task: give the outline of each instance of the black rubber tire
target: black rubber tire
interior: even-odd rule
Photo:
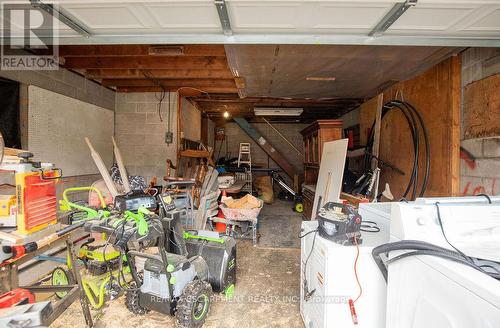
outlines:
[[[128,310],[134,314],[139,315],[143,315],[150,311],[149,310],[141,306],[139,302],[139,296],[140,290],[137,290],[133,289],[126,292],[126,298],[125,303]],[[132,283],[129,287],[136,288],[136,284]]]
[[[182,328],[197,328],[203,325],[209,312],[211,300],[212,290],[211,286],[207,281],[195,280],[187,284],[184,288],[183,292],[178,301],[176,311],[177,325]],[[202,313],[198,314],[197,318],[196,313],[199,304],[203,305]],[[198,302],[201,299],[203,303]]]

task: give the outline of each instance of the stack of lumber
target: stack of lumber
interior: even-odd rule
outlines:
[[[26,152],[26,150],[23,150],[5,147],[4,152],[4,154],[2,162],[4,164],[16,164],[20,163],[21,160],[17,155],[22,152]]]
[[[234,209],[251,209],[258,208],[262,205],[261,204],[260,200],[250,194],[248,194],[243,197],[239,199],[234,199],[230,197],[229,197],[224,200],[224,204],[229,208]]]

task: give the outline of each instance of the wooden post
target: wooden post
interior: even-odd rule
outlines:
[[[379,94],[377,97],[377,105],[375,118],[374,135],[374,141],[372,150],[372,154],[378,158],[379,154],[380,139],[381,121],[383,102],[383,94]],[[376,168],[378,164],[377,160],[374,158],[372,158],[372,169]]]

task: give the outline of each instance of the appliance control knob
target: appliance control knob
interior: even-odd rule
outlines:
[[[423,217],[418,217],[416,221],[418,225],[422,226],[426,224],[426,219]]]

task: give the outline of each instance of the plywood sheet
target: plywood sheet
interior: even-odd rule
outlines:
[[[321,158],[320,168],[317,182],[313,208],[313,219],[318,208],[324,205],[327,201],[337,202],[339,201],[342,184],[346,155],[347,153],[348,139],[342,139],[324,143]]]
[[[466,139],[495,136],[500,135],[500,73],[465,86],[464,95],[463,117],[464,135]]]
[[[93,174],[99,173],[92,159],[84,138],[88,136],[91,140],[95,148],[100,154],[107,167],[111,166],[113,159],[112,137],[114,133],[114,115],[113,111],[50,91],[34,86],[29,86],[28,91],[29,102],[28,115],[28,145],[29,151],[33,152],[36,160],[53,163],[63,170],[63,176],[71,176]]]
[[[240,90],[246,97],[253,96],[259,97],[328,99],[337,97],[342,98],[368,98],[374,96],[394,81],[401,81],[415,76],[454,53],[457,49],[438,47],[403,46],[380,46],[366,45],[360,46],[346,45],[240,45],[231,44],[225,46],[229,64],[232,70],[237,71],[239,75],[245,78],[246,87]],[[335,79],[331,81],[306,79],[310,77],[325,77]]]
[[[403,99],[415,106],[422,116],[429,133],[431,157],[431,165],[429,183],[425,196],[444,196],[457,195],[459,191],[459,183],[460,111],[460,61],[458,57],[452,57],[435,66],[413,79],[401,82],[384,91],[384,103],[392,99]],[[414,155],[411,135],[406,120],[400,112],[394,111],[387,114],[384,118],[381,125],[380,158],[404,171],[406,175],[402,176],[386,168],[382,168],[379,186],[384,186],[386,182],[390,184],[391,190],[396,198],[401,197],[408,183],[412,168]],[[377,104],[376,98],[372,98],[361,106],[360,111],[361,143],[366,144],[367,135],[374,120]],[[424,150],[421,146],[419,166],[424,168]],[[421,186],[423,169],[420,169],[419,186]]]

